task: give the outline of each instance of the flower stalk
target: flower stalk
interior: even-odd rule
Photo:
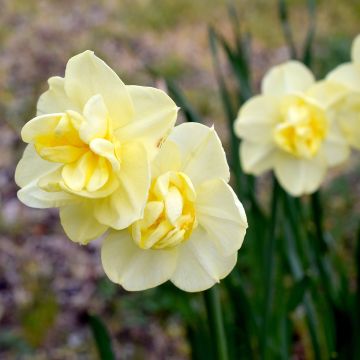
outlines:
[[[229,359],[223,319],[219,291],[219,287],[215,286],[210,289],[204,292],[204,298],[210,331],[211,338],[215,339],[214,340],[216,353],[216,359],[223,360],[227,360]]]

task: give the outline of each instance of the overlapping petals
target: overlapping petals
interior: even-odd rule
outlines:
[[[22,139],[29,144],[16,170],[16,182],[21,188],[18,193],[19,199],[27,205],[40,208],[53,207],[60,207],[61,222],[68,236],[74,241],[85,243],[99,236],[110,227],[117,229],[125,228],[142,216],[150,184],[150,161],[156,154],[159,145],[171,130],[176,120],[177,108],[174,102],[161,90],[146,87],[126,86],[112,69],[90,51],[86,51],[69,59],[64,78],[54,77],[49,79],[49,90],[39,97],[36,117],[28,122],[22,129]]]
[[[250,99],[240,110],[234,126],[235,133],[242,139],[240,147],[240,156],[243,168],[246,172],[258,175],[268,170],[273,169],[277,178],[282,186],[291,194],[295,196],[312,193],[317,190],[325,177],[327,168],[337,165],[346,160],[349,155],[349,146],[335,113],[336,107],[347,95],[348,91],[341,85],[333,86],[327,82],[322,84],[316,83],[312,74],[302,63],[295,61],[290,61],[273,68],[265,76],[262,83],[262,94]]]
[[[120,231],[112,231],[104,241],[102,248],[102,263],[105,271],[111,280],[121,285],[128,290],[142,290],[153,287],[170,280],[178,287],[186,291],[200,291],[208,288],[226,276],[235,265],[238,251],[242,244],[247,226],[246,216],[243,207],[227,183],[229,179],[229,170],[221,143],[214,130],[203,125],[187,123],[176,127],[162,146],[152,165],[152,180],[148,199],[142,219],[136,222],[128,229]]]

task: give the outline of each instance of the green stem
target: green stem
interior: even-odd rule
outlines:
[[[224,325],[218,288],[219,287],[215,286],[210,289],[204,292],[203,293],[209,324],[211,336],[214,340],[216,351],[216,360],[229,360]]]
[[[269,235],[268,240],[266,245],[265,260],[265,269],[264,267],[265,275],[265,299],[264,314],[262,334],[261,341],[261,349],[262,359],[267,359],[267,342],[269,331],[269,326],[272,302],[273,302],[274,283],[274,270],[276,241],[276,227],[278,208],[278,201],[280,190],[279,185],[274,176],[273,190],[271,208],[271,215],[269,227]]]

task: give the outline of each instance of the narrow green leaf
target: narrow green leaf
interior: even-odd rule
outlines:
[[[312,62],[312,49],[313,41],[315,36],[316,20],[316,0],[308,0],[307,3],[308,3],[309,25],[309,26],[306,37],[305,42],[303,54],[303,60],[304,64],[310,67]]]
[[[290,53],[290,57],[293,59],[297,59],[297,53],[292,33],[291,27],[289,21],[288,10],[286,2],[286,0],[279,0],[278,3],[278,8],[279,16],[284,36]]]
[[[100,360],[115,360],[115,356],[112,349],[111,340],[110,336],[106,327],[102,320],[96,315],[87,314],[87,321],[90,327],[95,341],[99,356]]]
[[[290,293],[290,294],[287,307],[290,312],[294,311],[298,305],[302,302],[305,294],[310,284],[310,280],[308,276],[304,275],[303,278],[296,282],[293,287]]]
[[[179,106],[184,113],[185,117],[188,122],[197,122],[202,123],[201,118],[198,114],[193,108],[181,90],[172,80],[168,79],[166,79],[166,84],[170,95],[178,106]]]

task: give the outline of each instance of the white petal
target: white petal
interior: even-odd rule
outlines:
[[[54,171],[62,165],[44,160],[39,156],[32,144],[29,144],[25,149],[23,155],[16,168],[15,175],[15,182],[19,187],[23,187],[45,175]],[[33,170],[36,169],[36,171]]]
[[[241,246],[243,242],[247,227],[248,227],[246,215],[243,207],[231,187],[222,180],[213,180],[204,183],[197,189],[196,208],[196,212],[199,224],[203,226],[224,256],[228,256],[236,252]]]
[[[52,77],[48,79],[49,89],[40,96],[37,105],[37,115],[49,114],[54,113],[61,113],[65,112],[69,110],[74,110],[81,113],[81,108],[72,102],[65,92],[64,85],[64,78],[58,77]]]
[[[67,64],[65,74],[65,90],[70,99],[77,104],[80,108],[84,107],[86,103],[92,96],[100,94],[103,98],[109,113],[112,123],[114,129],[123,126],[133,120],[134,111],[131,99],[124,84],[116,74],[105,62],[100,59],[91,51],[88,50],[71,58]]]
[[[133,291],[140,291],[155,287],[169,280],[174,271],[176,264],[177,253],[176,249],[158,250],[144,250],[139,248],[135,243],[127,230],[122,231],[112,231],[104,241],[102,246],[101,255],[102,264],[105,272],[112,282],[122,285],[126,290]]]
[[[191,235],[190,239],[184,244],[179,246],[179,251],[177,265],[175,272],[171,277],[171,281],[179,288],[185,291],[192,292],[196,292],[206,290],[228,275],[235,266],[237,258],[237,252],[229,256],[225,257],[220,254],[217,248],[205,230],[198,226]]]
[[[168,138],[173,141],[178,145],[182,160],[182,171],[190,177],[194,186],[196,186],[206,180],[216,178],[220,178],[228,182],[230,175],[225,153],[220,140],[214,129],[198,123],[185,123],[176,127]]]
[[[21,202],[30,207],[37,208],[43,208],[58,207],[73,203],[77,201],[76,197],[72,195],[62,191],[56,192],[48,192],[41,189],[36,183],[36,181],[33,181],[18,191],[17,194],[18,197]]]
[[[350,155],[350,150],[349,146],[336,122],[331,122],[329,132],[323,144],[322,150],[327,160],[328,166],[334,166],[339,164],[347,160]]]
[[[172,99],[164,92],[158,89],[150,87],[134,86],[125,86],[132,100],[134,108],[134,121],[122,128],[118,129],[117,136],[120,141],[132,140],[134,139],[142,142],[147,149],[150,159],[154,157],[158,150],[159,146],[163,139],[167,136],[174,126],[177,116],[178,108]]]
[[[294,196],[298,196],[312,193],[319,188],[326,174],[326,160],[320,156],[310,159],[303,159],[294,157],[285,153],[281,153],[277,157],[275,165],[275,173],[278,180],[284,189],[290,194]]]
[[[261,96],[256,96],[247,101],[241,108],[234,124],[234,130],[237,136],[243,139],[262,142],[269,142],[272,138],[273,126],[278,122],[279,116],[279,98],[272,96],[267,96],[259,95]]]
[[[282,64],[275,66],[267,72],[263,79],[262,84],[262,93],[266,95],[280,96],[294,92],[302,92],[304,91],[313,84],[315,80],[313,75],[309,69],[305,65],[300,62],[296,61],[289,61]]]
[[[121,161],[121,168],[119,174],[119,187],[112,195],[102,201],[95,209],[95,213],[98,221],[109,226],[119,230],[127,227],[135,221],[142,217],[147,198],[150,181],[150,171],[146,152],[141,144],[135,142],[122,145],[121,152],[122,156]]]
[[[86,244],[102,235],[106,231],[108,227],[99,223],[94,217],[93,210],[93,204],[88,201],[83,201],[76,204],[65,206],[60,208],[60,217],[61,223],[67,236],[73,241],[82,244]]]
[[[352,45],[351,54],[352,60],[356,63],[360,63],[360,34],[358,35],[357,35],[353,41]]]
[[[312,99],[315,99],[317,103],[323,106],[321,107],[327,108],[335,104],[339,101],[343,99],[349,92],[348,88],[341,84],[330,80],[324,80],[316,83],[307,90],[306,95]]]
[[[254,143],[246,140],[241,142],[239,150],[240,152],[240,157],[242,166],[245,172],[250,174],[259,175],[266,171],[270,170],[274,165],[274,160],[278,151],[275,146],[271,143]]]
[[[164,142],[155,158],[154,159],[151,164],[151,169],[152,177],[155,178],[169,171],[176,171],[180,170],[181,166],[181,155],[178,147],[176,143],[168,139]]]
[[[355,91],[360,91],[360,64],[345,63],[337,67],[327,75],[327,79],[337,82],[346,86]]]

